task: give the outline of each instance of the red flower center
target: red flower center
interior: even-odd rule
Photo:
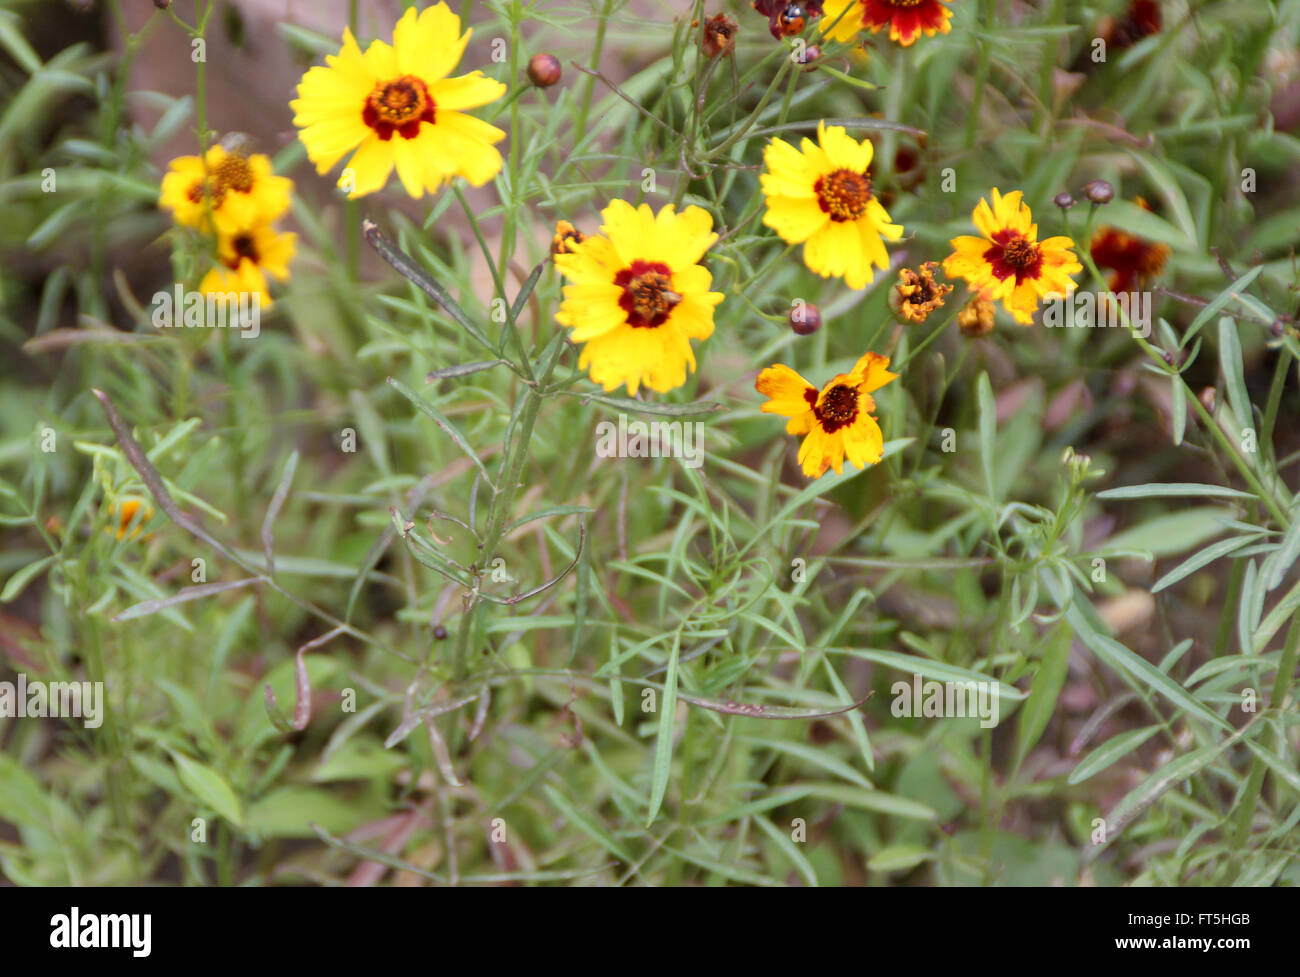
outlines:
[[[826,433],[832,433],[853,423],[858,415],[858,392],[855,387],[843,384],[839,384],[829,390],[818,405],[818,392],[810,386],[805,393],[805,397],[810,403],[817,421]]]
[[[421,122],[435,123],[436,117],[436,105],[423,81],[413,75],[407,75],[393,81],[379,83],[367,97],[363,111],[363,121],[384,141],[390,140],[395,130],[408,140],[418,137]]]
[[[838,222],[857,219],[865,213],[871,197],[871,185],[869,176],[845,169],[840,169],[818,179],[814,186],[820,208]]]
[[[627,323],[634,328],[651,328],[660,326],[667,320],[672,309],[682,301],[682,296],[672,288],[671,268],[662,263],[637,260],[615,276],[614,283],[624,290],[618,304],[627,314]]]
[[[993,244],[983,255],[985,261],[989,262],[994,276],[1003,281],[1014,274],[1017,286],[1027,279],[1038,279],[1042,271],[1042,253],[1038,245],[1017,232],[1009,230],[999,230],[992,237]]]

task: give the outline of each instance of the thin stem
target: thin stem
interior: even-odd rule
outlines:
[[[1290,690],[1297,664],[1297,652],[1300,647],[1300,610],[1293,616],[1272,688],[1269,706],[1270,710],[1280,710]],[[1234,847],[1240,851],[1248,839],[1267,769],[1260,757],[1255,756],[1252,761],[1250,771],[1237,814],[1234,836]]]

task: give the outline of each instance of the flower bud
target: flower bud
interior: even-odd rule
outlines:
[[[540,53],[535,55],[530,59],[527,70],[528,77],[534,85],[540,88],[549,88],[560,81],[562,73],[561,63],[555,56],[548,53]]]
[[[1083,189],[1084,194],[1093,204],[1102,205],[1109,203],[1114,198],[1115,192],[1113,185],[1106,181],[1098,179],[1089,182]]]
[[[822,318],[819,310],[814,304],[800,302],[791,310],[788,319],[791,328],[797,335],[810,335],[818,331],[822,324]]]
[[[1054,202],[1057,207],[1063,210],[1068,210],[1072,208],[1076,202],[1073,196],[1067,192],[1061,192],[1054,198]]]

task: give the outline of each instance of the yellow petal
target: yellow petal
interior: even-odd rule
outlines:
[[[353,189],[349,196],[354,199],[383,188],[395,164],[394,152],[391,141],[385,142],[372,133],[351,158],[342,173],[339,185],[345,187],[350,176],[353,183]]]
[[[776,364],[761,371],[756,379],[755,386],[758,392],[770,399],[759,408],[762,412],[794,417],[810,410],[809,391],[816,393],[816,388],[794,370],[782,364]]]

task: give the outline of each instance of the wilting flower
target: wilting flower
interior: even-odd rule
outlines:
[[[118,541],[129,537],[133,541],[143,536],[147,539],[150,534],[143,533],[142,527],[153,517],[153,508],[140,498],[128,497],[119,500],[112,506],[111,513],[116,526],[110,525],[105,527],[108,532],[113,533]],[[136,523],[137,514],[140,516]]]
[[[773,37],[778,39],[797,35],[802,33],[809,22],[823,16],[823,0],[764,0],[752,0],[752,5],[758,13],[769,18],[769,30]]]
[[[569,222],[565,220],[557,222],[550,249],[552,256],[570,253],[574,245],[586,240],[587,236],[578,230]]]
[[[292,106],[308,156],[322,175],[355,149],[338,184],[355,198],[382,188],[394,168],[408,194],[417,198],[434,191],[455,175],[478,187],[500,172],[503,160],[494,145],[506,136],[503,131],[460,110],[482,106],[504,95],[507,87],[477,71],[453,78],[447,77],[460,60],[472,31],[460,34],[460,19],[442,2],[419,13],[409,7],[394,29],[392,45],[376,40],[362,53],[350,30],[345,30],[341,52],[326,57],[327,67],[313,66],[302,79]]]
[[[1148,241],[1113,227],[1106,226],[1094,233],[1090,246],[1091,256],[1098,267],[1112,270],[1108,284],[1112,292],[1121,293],[1143,288],[1150,279],[1160,274],[1171,252],[1169,246]],[[1151,210],[1145,200],[1138,198],[1137,205],[1146,210]]]
[[[995,323],[995,308],[992,302],[981,296],[975,295],[958,313],[957,320],[960,331],[967,337],[973,338],[985,335],[993,330]]]
[[[763,223],[776,231],[788,244],[804,243],[804,262],[820,277],[843,277],[850,288],[861,289],[874,278],[873,265],[887,269],[889,260],[882,238],[897,240],[904,234],[902,226],[891,223],[889,215],[873,193],[869,172],[874,149],[868,139],[860,143],[849,137],[843,127],[826,127],[824,121],[818,125],[818,144],[803,138],[800,151],[781,139],[774,139],[764,151],[765,171],[759,178],[768,204]]]
[[[735,37],[738,27],[737,23],[725,14],[719,13],[707,19],[703,26],[702,48],[705,55],[710,58],[716,58],[732,52],[735,46]]]
[[[263,221],[275,220],[288,209],[293,185],[290,179],[272,174],[270,158],[262,154],[244,155],[214,144],[203,156],[185,156],[172,160],[161,184],[160,206],[173,212],[175,221],[181,225],[209,231],[208,212],[217,231],[224,232]]]
[[[760,410],[789,418],[786,433],[805,436],[798,454],[798,459],[805,476],[819,478],[830,467],[840,474],[845,457],[857,467],[863,468],[881,461],[884,435],[874,417],[875,403],[871,393],[897,378],[895,374],[888,372],[889,358],[869,352],[858,360],[851,373],[837,375],[819,391],[798,373],[785,365],[777,364],[760,371],[755,384],[757,391],[769,398]]]
[[[949,32],[952,12],[942,0],[826,0],[826,13],[822,29],[836,40],[849,41],[861,30],[868,29],[875,33],[888,26],[890,39],[904,46],[911,46],[923,33],[929,36]]]
[[[1040,298],[1066,295],[1075,288],[1071,276],[1083,269],[1072,251],[1073,241],[1065,236],[1052,237],[1040,242],[1030,209],[1022,203],[1022,193],[1017,190],[1003,197],[995,187],[991,194],[992,206],[982,198],[971,217],[983,237],[961,236],[950,241],[955,251],[942,264],[948,278],[964,278],[973,290],[991,301],[1000,301],[1018,323],[1029,325]]]
[[[268,224],[258,224],[218,238],[217,249],[218,264],[207,273],[200,283],[200,291],[205,294],[237,292],[256,296],[261,310],[269,309],[272,303],[268,290],[267,275],[281,282],[289,278],[288,265],[296,249],[296,234],[277,232]]]
[[[608,392],[624,384],[634,396],[641,385],[663,393],[683,384],[696,363],[690,339],[707,339],[713,332],[713,307],[723,299],[723,293],[711,292],[711,273],[699,262],[717,238],[709,212],[693,205],[678,213],[668,204],[656,215],[647,204],[634,208],[623,200],[613,200],[602,212],[602,233],[567,245],[567,252],[556,255],[555,265],[570,282],[563,289],[564,300],[555,320],[572,329],[570,340],[585,344],[578,365]]]
[[[891,297],[891,305],[903,320],[914,323],[923,323],[933,311],[944,306],[946,295],[953,290],[953,286],[939,283],[934,279],[938,264],[930,260],[920,265],[916,271],[906,267],[900,270],[898,282]]]

